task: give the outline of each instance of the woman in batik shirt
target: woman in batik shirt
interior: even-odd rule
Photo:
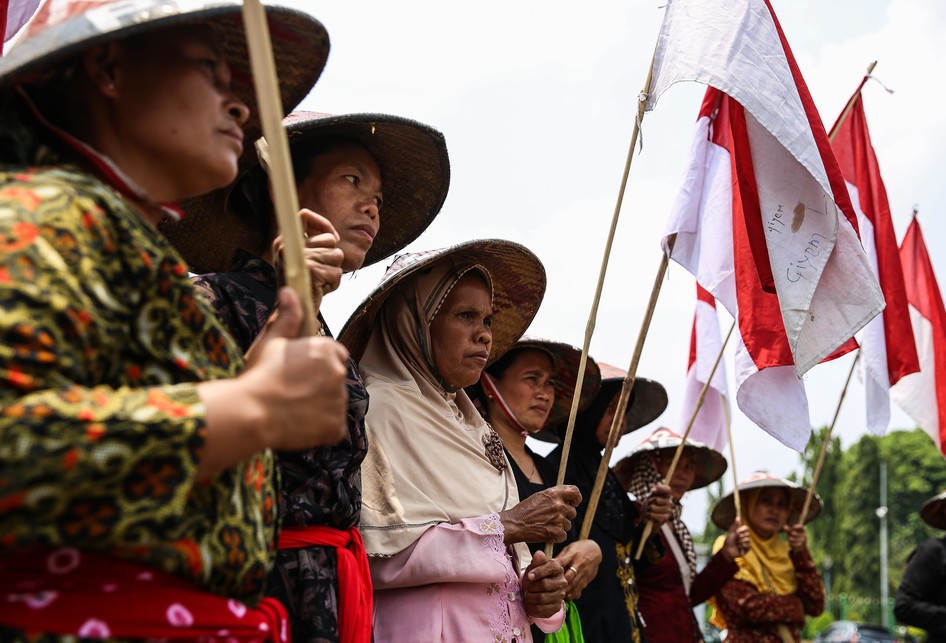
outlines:
[[[338,285],[342,271],[350,272],[388,256],[418,236],[438,212],[446,195],[449,167],[442,134],[424,125],[394,116],[367,114],[332,116],[299,111],[286,119],[306,232],[307,256],[316,297]],[[368,450],[364,421],[368,405],[368,394],[353,360],[347,360],[348,433],[338,444],[302,451],[280,452],[281,488],[279,507],[283,526],[276,566],[269,578],[268,593],[283,602],[290,611],[293,639],[297,641],[370,641],[372,608],[370,576],[358,526],[361,508],[360,467]],[[201,275],[194,281],[246,351],[273,311],[278,279],[272,245],[272,208],[265,174],[258,165],[239,180],[230,193],[229,205],[245,221],[254,221],[262,237],[252,250],[237,248],[231,270]],[[204,257],[187,245],[187,239],[179,230],[173,235],[179,246],[199,264]]]
[[[281,292],[285,313],[244,371],[241,353],[187,278],[186,264],[154,226],[175,209],[167,204],[226,185],[237,173],[244,128],[254,131],[247,104],[253,92],[240,52],[244,41],[237,2],[177,9],[162,2],[102,3],[52,1],[44,6],[24,37],[0,62],[0,455],[0,639],[153,639],[185,633],[188,638],[215,637],[223,629],[248,641],[282,637],[281,605],[263,597],[265,575],[272,564],[276,526],[273,448],[302,448],[340,438],[344,410],[343,349],[325,338],[295,339],[301,315],[297,297]],[[290,69],[303,59],[311,64],[303,74],[286,73],[283,101],[292,105],[311,87],[327,54],[327,37],[319,22],[298,12],[272,9],[277,57]],[[314,408],[320,410],[304,428],[296,420]],[[222,52],[236,52],[233,72]]]

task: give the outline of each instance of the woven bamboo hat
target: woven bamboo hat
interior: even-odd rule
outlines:
[[[668,398],[665,388],[658,382],[637,376],[626,410],[627,423],[623,435],[638,429],[654,421],[661,415],[668,405]],[[612,398],[620,392],[627,372],[620,368],[603,362],[597,362],[601,375],[601,385],[595,398],[604,403],[602,408],[606,408]],[[565,420],[549,430],[555,433],[559,441],[564,436],[567,426],[567,415]],[[593,431],[597,429],[597,421],[594,426],[582,427]]]
[[[745,492],[754,489],[769,487],[775,487],[788,489],[791,500],[790,514],[788,524],[796,524],[798,520],[807,495],[807,489],[796,484],[763,471],[756,471],[739,483],[738,489],[743,495],[743,508],[745,504]],[[711,515],[712,522],[718,527],[724,530],[729,529],[736,517],[734,498],[732,492],[719,500],[713,509]],[[805,522],[806,524],[819,516],[823,508],[823,504],[819,496],[815,494],[812,499]]]
[[[503,355],[496,358],[499,359],[522,350],[532,349],[541,351],[549,355],[553,364],[553,375],[555,398],[544,429],[530,436],[543,441],[557,443],[561,441],[560,436],[549,429],[567,421],[573,401],[582,350],[569,344],[535,337],[523,337]],[[589,356],[587,360],[585,372],[579,396],[579,411],[584,410],[596,396],[601,384],[600,370],[596,362]]]
[[[927,524],[937,529],[942,529],[946,530],[946,491],[941,493],[925,501],[920,508],[920,516]]]
[[[378,286],[356,309],[337,337],[348,349],[353,359],[358,362],[362,357],[382,306],[398,285],[412,276],[441,262],[448,261],[459,267],[476,264],[484,267],[490,273],[493,289],[492,296],[493,318],[490,363],[509,350],[525,332],[535,315],[543,298],[546,286],[545,269],[536,255],[518,243],[497,239],[475,240],[436,250],[399,255],[388,268]]]
[[[613,469],[624,487],[627,488],[633,474],[642,459],[649,454],[674,453],[683,440],[682,436],[666,428],[659,428],[627,456],[617,463]],[[721,477],[728,467],[727,461],[721,453],[698,441],[687,439],[684,448],[691,456],[691,460],[696,470],[696,476],[689,490],[704,488]]]
[[[261,133],[241,11],[243,2],[235,0],[47,0],[24,29],[24,35],[0,59],[0,89],[8,88],[17,81],[26,82],[42,80],[44,73],[57,69],[63,62],[93,45],[129,38],[164,27],[204,23],[213,29],[222,52],[231,67],[233,92],[252,110],[245,128],[246,140],[255,140]],[[266,10],[284,110],[289,110],[301,101],[315,84],[325,65],[329,49],[328,33],[320,22],[304,12],[279,6],[266,6]]]
[[[351,140],[364,146],[376,160],[381,171],[384,198],[379,232],[365,258],[363,267],[385,259],[414,241],[430,224],[442,208],[449,186],[450,166],[444,137],[439,131],[419,122],[397,116],[369,113],[332,115],[297,110],[283,121],[294,156],[301,149],[318,144],[320,140]],[[187,215],[182,221],[162,225],[162,230],[195,272],[217,272],[230,269],[235,252],[241,247],[250,250],[263,247],[272,240],[263,238],[268,222],[252,222],[236,213],[257,211],[259,207],[250,202],[269,198],[266,175],[257,161],[245,171],[230,188],[182,204]]]

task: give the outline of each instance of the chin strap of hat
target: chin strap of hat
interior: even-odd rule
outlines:
[[[520,431],[524,437],[529,435],[529,432],[520,422],[499,391],[495,383],[489,374],[484,371],[481,376],[481,384],[487,397],[495,401],[506,417],[516,429]]]

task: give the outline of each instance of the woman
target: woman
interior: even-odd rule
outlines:
[[[721,477],[728,467],[723,455],[695,440],[686,440],[670,482],[673,504],[672,520],[661,526],[659,536],[663,554],[637,574],[640,595],[639,609],[646,625],[646,635],[649,643],[694,641],[703,642],[700,625],[696,620],[693,608],[709,599],[736,573],[738,567],[735,561],[750,545],[749,531],[737,518],[727,532],[723,546],[698,574],[696,568],[696,553],[690,533],[681,519],[683,495],[689,491],[705,487]],[[682,438],[664,427],[654,432],[629,455],[613,468],[623,486],[639,500],[646,499],[654,485],[665,479]]]
[[[390,255],[417,237],[438,213],[447,193],[450,167],[442,134],[420,123],[394,116],[371,114],[333,116],[297,111],[284,121],[290,143],[303,221],[307,229],[306,252],[315,294],[338,287],[341,271],[351,272]],[[371,587],[367,561],[357,528],[361,508],[360,467],[368,448],[363,418],[368,406],[367,392],[353,360],[348,359],[348,433],[339,444],[277,454],[281,473],[280,513],[284,529],[280,537],[277,564],[270,577],[268,593],[288,606],[294,641],[370,641]],[[246,351],[272,313],[278,284],[271,241],[275,231],[266,175],[259,164],[244,174],[230,191],[229,208],[260,234],[244,240],[252,252],[239,247],[230,271],[201,275],[194,281]],[[210,260],[199,253],[198,236],[177,225],[171,232],[174,242],[191,261],[205,264]],[[214,245],[216,254],[235,251],[229,242]],[[197,218],[209,216],[206,207]]]
[[[712,622],[722,629],[728,628],[727,641],[735,642],[786,643],[799,642],[806,615],[817,616],[824,610],[825,593],[817,568],[807,548],[807,537],[803,525],[796,523],[808,492],[803,488],[765,472],[756,472],[739,484],[742,510],[748,526],[751,545],[748,553],[737,561],[740,569],[711,600],[715,610]],[[711,519],[720,529],[728,529],[737,520],[732,492],[721,499],[713,509]],[[805,522],[815,519],[822,510],[821,500],[814,496]],[[714,545],[714,553],[723,547],[726,538],[721,536]],[[788,539],[780,538],[783,531]]]
[[[189,4],[185,10],[159,1],[131,3],[49,2],[36,16],[23,39],[0,60],[0,159],[0,302],[0,440],[5,446],[0,464],[0,638],[19,641],[27,636],[144,639],[169,637],[168,627],[185,629],[191,638],[214,637],[222,629],[248,640],[281,637],[284,611],[275,601],[261,600],[273,553],[276,527],[274,469],[270,448],[303,448],[338,440],[344,427],[344,349],[327,339],[296,339],[302,310],[291,292],[280,293],[285,310],[245,371],[240,352],[187,279],[185,264],[154,226],[182,199],[224,186],[236,177],[244,130],[257,131],[247,108],[252,93],[238,3]],[[327,54],[327,36],[318,21],[295,11],[270,8],[286,105],[299,101],[316,79]],[[301,424],[314,407],[320,410],[317,419]],[[233,70],[221,52],[233,52]],[[291,70],[306,59],[306,71]]]
[[[531,560],[525,542],[563,540],[581,496],[573,487],[556,487],[519,502],[514,480],[497,435],[480,417],[462,388],[475,383],[492,355],[503,354],[521,335],[537,311],[545,286],[545,271],[535,255],[516,243],[483,239],[436,251],[398,257],[380,284],[354,314],[339,336],[358,363],[372,400],[366,420],[369,428],[369,453],[363,465],[363,506],[361,528],[370,560],[375,602],[375,641],[441,641],[482,640],[531,641],[529,622],[536,622],[545,631],[557,630],[562,622],[566,583],[561,565],[538,552]]]
[[[513,471],[521,500],[553,486],[558,473],[544,458],[534,453],[525,442],[528,435],[542,435],[543,429],[567,419],[575,389],[581,351],[562,343],[536,339],[523,339],[484,371],[478,384],[466,391],[502,440],[507,459]],[[564,569],[568,586],[566,594],[569,628],[565,631],[580,630],[580,620],[573,602],[595,576],[601,560],[601,550],[597,543],[591,539],[575,540],[578,531],[573,528],[569,538],[574,541],[562,548],[555,558]],[[593,398],[600,385],[600,373],[596,363],[589,358],[581,388],[579,408],[583,409]],[[546,635],[538,628],[532,627],[533,640],[543,641]],[[545,542],[527,543],[533,553],[543,549]]]
[[[912,552],[896,595],[894,613],[900,623],[926,630],[928,643],[946,643],[946,537],[927,539]],[[925,501],[920,509],[920,516],[928,525],[938,530],[946,530],[946,491]]]
[[[589,535],[601,547],[602,559],[598,573],[576,601],[585,638],[589,641],[642,641],[643,627],[637,607],[638,591],[633,560],[646,521],[653,520],[658,527],[669,519],[672,506],[669,486],[659,484],[643,503],[640,509],[631,501],[613,472],[608,470]],[[569,459],[566,470],[566,481],[578,486],[585,501],[579,506],[577,523],[580,527],[590,498],[610,428],[613,422],[625,373],[622,369],[599,362],[602,378],[601,388],[589,406],[576,419]],[[666,392],[658,382],[637,377],[624,417],[620,421],[621,436],[654,421],[667,406]],[[561,457],[561,448],[557,448],[547,456],[557,472]],[[560,436],[564,435],[566,425],[562,422],[553,429]],[[645,550],[649,554],[653,548],[651,538]]]

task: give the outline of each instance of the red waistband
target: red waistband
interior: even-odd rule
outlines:
[[[282,550],[303,548],[311,546],[335,547],[337,558],[339,643],[368,643],[371,639],[371,627],[373,615],[372,587],[367,557],[360,532],[355,527],[344,530],[323,526],[303,526],[299,527],[284,527],[279,535],[278,548]]]
[[[183,640],[289,641],[288,618],[285,608],[276,599],[266,598],[255,608],[209,593],[174,575],[114,558],[69,548],[0,553],[0,624],[33,633],[73,635],[85,638],[156,639]]]

